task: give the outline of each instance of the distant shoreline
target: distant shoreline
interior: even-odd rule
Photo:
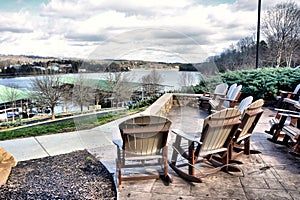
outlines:
[[[0,74],[0,79],[5,79],[21,77],[27,77],[42,76],[46,74],[24,74],[8,75],[4,75]],[[131,71],[137,71],[142,70],[149,71],[153,70],[168,71],[179,71],[179,69],[173,68],[135,68],[133,69],[128,70]],[[99,73],[97,72],[80,72],[76,73],[66,73],[56,74],[54,75],[58,75],[75,74],[82,74],[95,73]]]
[[[145,70],[149,70],[147,71],[152,70],[164,70],[168,71],[166,70],[175,71],[179,71],[179,69],[177,68],[136,68],[128,70],[130,71]]]

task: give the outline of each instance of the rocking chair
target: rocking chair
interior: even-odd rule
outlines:
[[[241,114],[239,110],[235,108],[228,108],[217,112],[207,117],[204,121],[201,137],[195,137],[187,134],[180,130],[176,129],[171,131],[176,134],[176,139],[173,145],[173,152],[171,161],[169,163],[170,167],[181,177],[192,182],[202,182],[201,178],[213,172],[216,172],[222,169],[229,170],[229,160],[228,153],[233,137],[235,134],[240,123],[240,118]],[[197,174],[194,169],[198,169],[197,163],[204,163],[205,161],[214,167]],[[180,168],[188,166],[188,170],[187,172]],[[181,161],[178,157],[182,158]]]
[[[251,154],[260,153],[259,151],[251,150],[250,149],[250,138],[254,129],[263,113],[263,111],[262,107],[264,103],[265,102],[261,99],[250,104],[245,110],[241,120],[242,122],[233,140],[233,150],[236,150],[234,151],[230,151],[230,160],[234,159],[243,153],[247,155]]]

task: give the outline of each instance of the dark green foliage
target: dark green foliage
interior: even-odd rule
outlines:
[[[21,126],[22,124],[21,119],[17,119],[17,120],[13,122],[9,121],[11,122],[6,122],[0,123],[0,126],[3,127],[9,128]]]
[[[253,96],[255,100],[262,98],[266,100],[275,100],[275,98],[279,92],[279,90],[294,91],[295,87],[300,83],[300,69],[286,68],[258,68],[260,69],[244,70],[240,70],[224,73],[221,74],[221,82],[225,82],[229,85],[236,83],[243,86],[241,99],[248,96]],[[204,80],[201,80],[199,84],[193,87],[195,93],[202,93],[205,91],[213,91],[212,89],[218,84],[220,83],[220,79],[219,75],[214,77],[211,77]]]
[[[300,69],[284,68],[258,68],[260,69],[248,70],[242,70],[224,73],[225,74],[221,74],[222,80],[229,85],[235,83],[243,85],[242,92],[242,98],[248,96],[252,96],[256,99],[262,98],[266,100],[273,100],[280,90],[293,91],[296,86],[300,83]]]
[[[128,106],[129,109],[137,109],[142,108],[148,106],[149,106],[157,100],[161,95],[154,95],[150,97],[150,98],[142,100],[139,101],[134,104],[133,103],[129,103]]]

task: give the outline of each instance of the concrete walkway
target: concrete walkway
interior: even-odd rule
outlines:
[[[231,174],[220,172],[208,176],[203,179],[203,183],[189,183],[181,179],[170,169],[174,182],[167,187],[161,180],[133,181],[123,182],[119,192],[119,199],[166,199],[170,200],[175,199],[279,199],[300,199],[300,159],[289,154],[287,147],[271,143],[265,138],[272,137],[264,133],[264,130],[269,128],[268,120],[274,116],[273,112],[266,107],[265,111],[251,138],[251,144],[252,148],[262,151],[262,154],[251,155],[249,156],[243,155],[240,160],[245,163],[241,166],[243,173],[235,174]],[[88,130],[26,138],[11,140],[1,141],[0,146],[13,154],[18,161],[21,161],[67,153],[77,150],[86,149],[93,154],[109,169],[111,173],[115,172],[116,147],[112,143],[112,138],[119,138],[118,124],[125,119],[120,119],[98,127]],[[204,113],[198,110],[185,108],[181,110],[172,110],[169,117],[173,123],[171,128],[178,128],[195,135],[201,129]],[[171,133],[170,141],[175,138]]]

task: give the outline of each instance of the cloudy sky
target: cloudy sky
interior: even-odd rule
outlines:
[[[0,54],[29,55],[108,59],[138,59],[169,62],[199,62],[210,56],[218,54],[242,38],[253,35],[256,31],[257,15],[257,0],[153,0],[149,1],[135,0],[0,0]],[[262,11],[284,0],[262,0]]]

